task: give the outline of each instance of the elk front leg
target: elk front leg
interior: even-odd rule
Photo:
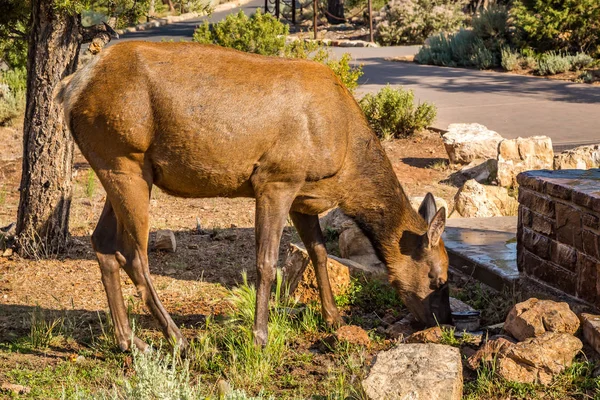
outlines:
[[[100,178],[103,182],[116,214],[118,223],[116,260],[129,276],[142,298],[146,306],[159,323],[166,338],[182,348],[187,347],[187,342],[162,304],[152,283],[149,270],[147,250],[149,229],[149,202],[151,182],[138,175],[128,174],[112,174],[106,179]]]
[[[261,346],[265,346],[268,338],[268,319],[269,313],[268,306],[272,284],[275,278],[276,268],[278,257],[280,241],[286,221],[289,210],[298,188],[287,183],[268,183],[260,186],[260,190],[256,190],[256,216],[255,221],[257,277],[258,282],[254,323],[253,330],[254,343]]]
[[[328,275],[327,266],[327,252],[322,232],[317,215],[309,215],[291,211],[290,216],[299,235],[306,248],[315,271],[321,301],[323,317],[327,324],[334,327],[338,327],[344,324],[335,303]]]
[[[109,201],[107,200],[96,228],[92,236],[92,244],[95,251],[100,266],[102,282],[106,293],[115,333],[115,337],[118,345],[123,352],[129,350],[132,338],[136,347],[144,352],[147,348],[147,344],[138,338],[133,336],[131,328],[128,321],[126,308],[124,303],[120,281],[120,267],[115,257],[117,237],[117,220],[111,205]]]

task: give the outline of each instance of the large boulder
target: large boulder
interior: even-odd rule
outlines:
[[[289,294],[298,300],[304,303],[312,301],[320,301],[318,286],[314,269],[307,252],[301,245],[290,244],[286,260],[282,269],[284,283],[286,287],[289,287]],[[349,286],[353,276],[360,277],[364,276],[385,280],[385,270],[371,267],[356,263],[350,260],[329,256],[327,266],[329,279],[333,294],[338,295],[343,295]]]
[[[472,179],[464,183],[455,196],[455,211],[465,218],[478,217],[486,217],[507,216],[516,215],[518,208],[518,201],[514,198],[510,196],[506,188],[479,184],[476,180]]]
[[[537,337],[529,338],[524,341],[508,347],[497,357],[497,373],[506,380],[523,383],[534,383],[549,384],[554,376],[560,373],[571,365],[574,357],[583,347],[582,342],[571,334],[555,332],[547,332]]]
[[[381,352],[376,356],[373,365],[367,377],[362,383],[363,389],[370,400],[406,400],[410,399],[435,400],[458,400],[462,398],[462,389],[463,385],[461,356],[458,348],[437,344],[402,344],[390,350]]]
[[[523,302],[516,304],[510,311],[506,319],[503,329],[516,338],[521,341],[533,337],[539,336],[547,332],[562,332],[572,334],[576,332],[580,324],[576,314],[571,311],[568,304],[564,302],[556,302],[549,300],[539,300],[535,298],[531,298]]]
[[[354,221],[349,217],[343,213],[341,209],[335,208],[329,212],[324,216],[320,220],[320,225],[322,230],[325,231],[330,230],[335,232],[340,233],[344,230],[351,227],[357,227]]]
[[[476,123],[468,124],[451,124],[448,128],[448,132],[443,135],[443,141],[451,163],[468,164],[474,160],[479,159],[496,159],[498,152],[498,145],[503,139],[497,132],[489,130],[484,126]]]
[[[554,161],[554,170],[569,169],[583,169],[600,168],[600,144],[593,145],[581,146],[573,149],[567,150],[555,156]]]
[[[497,179],[500,186],[507,187],[517,186],[516,176],[523,171],[546,169],[553,169],[553,163],[554,155],[551,138],[544,136],[535,136],[533,137],[502,140],[498,148],[498,164]]]

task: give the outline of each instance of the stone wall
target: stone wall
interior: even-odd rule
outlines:
[[[529,277],[544,283],[596,306],[600,306],[600,169],[590,170],[532,171],[521,173],[517,179],[519,186],[519,218],[517,238],[517,255],[519,271]]]

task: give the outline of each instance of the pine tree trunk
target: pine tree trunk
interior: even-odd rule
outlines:
[[[327,4],[327,8],[328,14],[326,15],[327,19],[330,24],[340,24],[345,22],[344,13],[344,0],[328,0]]]
[[[79,16],[71,16],[56,10],[54,6],[54,0],[32,0],[32,19],[28,58],[27,101],[24,128],[24,146],[20,201],[18,213],[17,234],[20,254],[24,256],[37,257],[46,257],[57,254],[64,249],[68,238],[68,224],[72,190],[71,182],[73,154],[73,141],[65,125],[62,106],[54,100],[54,92],[61,79],[75,71],[81,40]]]

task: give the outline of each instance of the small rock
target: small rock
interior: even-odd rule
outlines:
[[[551,138],[544,136],[535,136],[533,137],[504,140],[499,144],[498,151],[498,168],[497,179],[500,186],[507,187],[512,187],[517,186],[517,182],[516,178],[519,173],[530,170],[553,169],[554,155]]]
[[[13,249],[11,248],[6,248],[2,254],[2,257],[11,257],[13,254]]]
[[[483,125],[472,123],[474,124],[451,124],[448,128],[448,132],[443,135],[443,141],[451,163],[467,164],[477,159],[496,159],[498,154],[498,144],[504,139],[496,132],[488,129]]]
[[[189,249],[195,250],[199,249],[199,245],[195,244],[190,244],[186,247]]]
[[[458,400],[462,398],[462,390],[463,386],[461,357],[458,348],[436,344],[401,344],[391,350],[381,352],[376,355],[374,363],[366,379],[361,382],[368,399],[375,400],[393,399],[446,400]]]
[[[583,336],[586,342],[598,353],[600,353],[600,315],[596,315],[584,313],[579,315],[583,331]]]
[[[554,157],[554,170],[569,169],[581,169],[585,170],[593,168],[600,168],[600,144],[595,145],[581,146],[573,149],[567,150],[559,154]]]
[[[549,300],[539,300],[535,298],[531,298],[523,302],[516,304],[510,311],[507,317],[504,325],[504,329],[520,341],[533,337],[542,335],[546,332],[565,332],[573,335],[579,327],[579,320],[576,315],[570,309],[568,304],[564,302],[556,302]]]
[[[172,252],[176,252],[176,239],[174,233],[170,230],[158,230],[156,233],[156,238],[154,244],[154,249],[163,251]]]
[[[435,326],[412,334],[405,340],[405,343],[438,343],[442,340],[443,334],[442,330],[439,326]]]
[[[352,325],[346,325],[340,327],[335,334],[337,341],[341,342],[345,342],[356,345],[367,347],[370,347],[371,341],[366,331],[360,327]]]
[[[215,241],[220,241],[224,240],[233,241],[237,240],[237,234],[235,231],[222,229],[224,230],[218,230],[214,231],[211,235],[211,239]]]
[[[523,383],[540,383],[545,385],[549,384],[554,376],[560,373],[571,365],[573,359],[583,346],[580,340],[568,333],[546,332],[540,336],[527,339],[508,348],[497,360],[497,373],[506,380]]]
[[[11,393],[14,395],[20,395],[29,394],[31,390],[30,387],[25,386],[16,384],[12,384],[7,382],[4,382],[0,387],[0,391],[5,392]]]

